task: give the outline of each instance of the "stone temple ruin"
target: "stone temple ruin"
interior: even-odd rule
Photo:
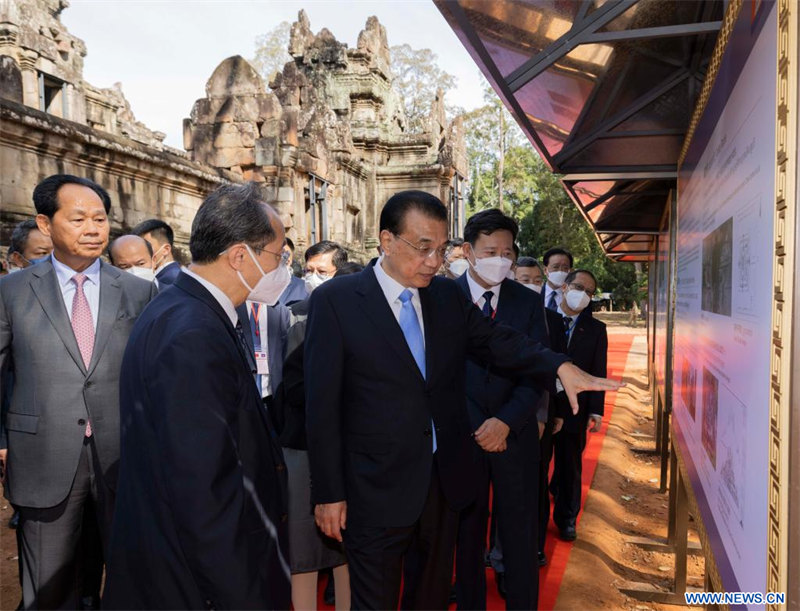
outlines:
[[[0,243],[6,245],[14,224],[35,214],[30,196],[37,182],[51,173],[66,172],[91,178],[104,186],[112,196],[112,231],[118,235],[149,216],[161,217],[175,227],[177,243],[186,246],[194,213],[205,195],[220,183],[252,180],[263,184],[266,199],[277,208],[291,237],[300,250],[321,239],[339,240],[358,259],[374,256],[380,207],[396,191],[413,188],[438,195],[450,208],[452,235],[458,235],[463,221],[462,187],[467,168],[461,120],[446,121],[442,96],[436,96],[425,132],[408,133],[402,102],[393,88],[386,31],[376,18],[370,18],[352,50],[324,29],[314,36],[304,11],[292,27],[289,50],[292,60],[267,84],[242,56],[225,59],[213,72],[206,85],[206,96],[196,101],[183,126],[185,152],[163,144],[164,135],[137,122],[119,86],[101,90],[83,81],[82,70],[86,49],[82,41],[69,34],[58,17],[69,4],[64,0],[0,0]]]

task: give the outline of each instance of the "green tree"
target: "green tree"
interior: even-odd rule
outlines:
[[[266,33],[258,36],[255,41],[255,54],[251,62],[268,84],[277,72],[281,72],[285,64],[292,59],[288,52],[291,24],[284,20]]]
[[[427,130],[427,121],[437,90],[440,89],[446,93],[456,85],[456,78],[439,67],[437,63],[437,55],[429,49],[414,49],[408,44],[391,46],[391,67],[393,75],[392,85],[404,102],[408,130],[412,132],[421,132]]]

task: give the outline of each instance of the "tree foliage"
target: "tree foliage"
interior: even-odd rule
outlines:
[[[520,223],[518,242],[522,253],[539,259],[548,248],[562,246],[574,254],[576,267],[589,269],[597,276],[599,292],[613,292],[615,304],[627,306],[640,299],[644,275],[638,272],[632,264],[615,262],[604,255],[592,229],[569,198],[559,181],[559,176],[550,171],[524,136],[514,120],[487,84],[485,105],[465,115],[465,131],[471,172],[467,205],[469,214],[497,206]]]
[[[266,83],[270,82],[276,73],[282,71],[285,64],[292,59],[288,52],[291,23],[283,21],[264,34],[258,36],[255,41],[255,54],[251,62],[258,72],[264,79]]]
[[[441,88],[445,93],[455,87],[456,78],[438,66],[436,54],[429,49],[414,49],[408,44],[391,46],[391,68],[393,75],[393,87],[404,103],[408,129],[413,132],[426,131],[427,121],[437,90]]]

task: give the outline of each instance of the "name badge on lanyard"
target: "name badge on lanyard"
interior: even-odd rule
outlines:
[[[267,318],[264,308],[264,304],[258,303],[251,303],[251,312],[253,320],[255,324],[254,345],[254,352],[257,368],[257,374],[262,375],[268,375],[269,371],[268,354],[267,349],[268,341]]]

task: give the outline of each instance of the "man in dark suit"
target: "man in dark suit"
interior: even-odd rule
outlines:
[[[507,607],[511,609],[536,609],[538,597],[537,527],[534,518],[538,510],[539,443],[536,411],[543,392],[530,378],[501,376],[492,366],[469,359],[466,371],[466,394],[469,419],[476,443],[478,493],[475,501],[460,514],[456,559],[456,586],[458,607],[462,609],[480,609],[486,607],[486,585],[484,557],[489,506],[489,488],[491,482],[498,537],[502,549]],[[540,296],[507,276],[514,254],[513,246],[518,230],[516,222],[495,208],[477,213],[467,221],[464,231],[464,252],[471,269],[456,281],[464,293],[488,318],[520,331],[535,341],[546,343],[546,333],[543,304]]]
[[[76,568],[84,509],[89,501],[94,505],[100,533],[107,542],[113,509],[119,453],[119,375],[123,352],[135,320],[156,292],[155,287],[98,260],[108,242],[110,200],[106,191],[92,181],[68,175],[54,175],[40,182],[33,194],[38,229],[53,240],[54,250],[49,259],[0,280],[0,370],[7,359],[14,360],[15,384],[0,443],[0,457],[7,457],[6,496],[19,509],[24,602],[25,608],[77,608],[83,572]]]
[[[518,332],[486,319],[453,281],[436,276],[447,246],[447,210],[438,198],[421,191],[408,191],[396,194],[385,204],[380,217],[381,260],[361,272],[322,285],[312,293],[305,343],[305,372],[315,372],[306,382],[307,431],[316,521],[326,535],[344,541],[350,567],[353,609],[393,609],[398,603],[403,559],[410,547],[417,562],[416,597],[407,604],[416,608],[446,608],[452,571],[457,512],[474,499],[472,439],[465,406],[465,367],[467,355],[507,371],[551,381],[558,373],[577,410],[576,393],[592,388],[615,388],[619,385],[592,377]]]
[[[172,285],[177,278],[181,268],[180,263],[174,259],[174,232],[170,225],[159,219],[148,219],[140,223],[130,232],[134,235],[140,236],[150,244],[153,251],[152,260],[157,282],[160,288]]]
[[[310,293],[307,289],[304,279],[299,277],[300,273],[300,267],[294,256],[295,250],[293,242],[287,237],[284,248],[289,254],[289,259],[287,263],[292,274],[290,283],[281,295],[279,299],[279,304],[287,307],[299,302],[307,299]],[[295,275],[295,269],[298,269]]]
[[[587,432],[597,432],[600,428],[604,411],[605,392],[601,391],[586,392],[579,397],[579,411],[575,414],[565,406],[561,399],[564,422],[562,429],[554,438],[554,472],[553,476],[555,496],[553,518],[562,539],[572,542],[577,537],[576,523],[581,501],[582,453],[586,445]],[[608,342],[605,324],[591,316],[590,302],[598,283],[589,270],[572,270],[565,281],[565,293],[559,309],[562,319],[562,327],[567,343],[566,354],[582,369],[595,375],[605,377],[607,373],[607,358]]]
[[[273,305],[289,280],[282,250],[284,231],[279,216],[264,200],[257,184],[222,186],[206,198],[194,219],[190,241],[193,264],[183,271],[170,289],[161,292],[135,325],[125,354],[120,385],[122,419],[120,476],[103,607],[117,609],[171,608],[286,609],[290,603],[290,584],[286,538],[286,472],[279,447],[255,383],[256,364],[246,342],[246,332],[235,310],[248,298]]]

